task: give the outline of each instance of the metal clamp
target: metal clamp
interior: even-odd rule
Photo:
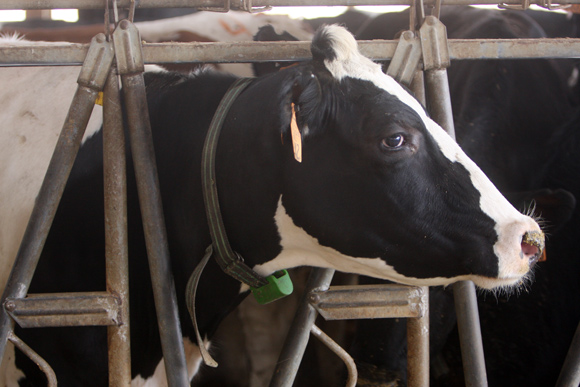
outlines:
[[[113,41],[119,75],[127,74],[144,73],[144,65],[139,32],[133,23],[127,20],[122,20],[119,25],[115,30],[113,34]]]
[[[222,12],[227,12],[233,9],[237,9],[251,13],[255,13],[264,12],[272,9],[272,6],[268,5],[265,6],[255,7],[252,4],[252,0],[240,0],[240,4],[235,4],[232,8],[232,4],[231,0],[224,0],[223,7],[200,7],[197,9],[205,11]]]
[[[268,5],[259,7],[253,7],[252,2],[252,0],[242,0],[242,3],[240,9],[244,11],[246,11],[250,13],[256,13],[268,11],[272,9],[272,6]]]
[[[521,10],[525,10],[529,9],[530,5],[530,0],[522,0],[522,3],[517,5],[512,5],[504,3],[500,3],[499,2],[498,7],[504,9]]]
[[[408,31],[404,31],[401,35],[392,59],[386,73],[399,82],[408,86],[411,84],[422,56],[421,44],[419,38],[410,30]]]
[[[224,4],[223,7],[198,7],[197,9],[201,11],[221,12],[223,13],[228,12],[231,8],[231,4],[230,0],[224,0]]]
[[[450,59],[446,28],[436,17],[430,15],[425,18],[425,21],[421,27],[419,32],[423,58],[424,70],[442,69],[449,67],[450,63]]]
[[[538,6],[549,10],[557,10],[569,8],[573,5],[571,4],[561,4],[553,5],[551,0],[538,0]],[[524,10],[529,9],[530,5],[530,0],[522,0],[522,3],[517,5],[512,5],[504,3],[498,3],[498,7],[503,9]]]

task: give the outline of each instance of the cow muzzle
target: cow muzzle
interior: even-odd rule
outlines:
[[[528,259],[530,269],[541,257],[545,247],[545,236],[543,232],[539,231],[528,231],[523,235],[521,245],[521,251],[520,255],[522,259]]]

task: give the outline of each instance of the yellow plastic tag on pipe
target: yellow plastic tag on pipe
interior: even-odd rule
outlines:
[[[97,97],[95,101],[95,104],[102,106],[103,106],[103,92],[99,92]]]

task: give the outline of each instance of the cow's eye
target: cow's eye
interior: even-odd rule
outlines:
[[[382,140],[382,146],[388,149],[397,149],[401,147],[405,142],[405,138],[403,134],[399,133],[391,136],[387,137]]]

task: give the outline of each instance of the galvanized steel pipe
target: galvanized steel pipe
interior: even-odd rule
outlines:
[[[105,87],[103,101],[103,153],[104,175],[105,233],[105,250],[107,291],[118,297],[121,321],[115,326],[108,326],[109,385],[114,386],[129,386],[131,382],[131,374],[129,292],[128,246],[127,221],[127,203],[125,138],[118,78],[116,71],[112,69],[108,77]]]
[[[578,387],[580,384],[580,322],[574,336],[560,374],[555,387]]]
[[[429,387],[430,374],[429,359],[430,359],[429,346],[429,287],[421,287],[422,293],[422,300],[421,304],[423,308],[421,317],[407,319],[407,387]]]
[[[220,42],[206,43],[202,42],[182,43],[143,43],[143,58],[145,64],[184,63],[247,63],[271,60],[280,61],[303,61],[311,59],[310,42]],[[575,38],[565,39],[506,39],[500,40],[478,39],[448,39],[450,60],[506,59],[543,58],[572,58],[580,56],[580,39]],[[32,66],[57,65],[78,65],[83,63],[88,48],[87,44],[44,44],[40,43],[31,45],[6,47],[0,48],[0,66],[28,65]],[[398,42],[393,40],[358,41],[360,50],[364,55],[374,60],[391,60],[393,56]]]
[[[459,333],[462,358],[466,387],[476,387],[488,385],[482,341],[477,304],[477,300],[474,283],[470,281],[460,281],[453,285],[454,298],[457,317],[457,322]]]

